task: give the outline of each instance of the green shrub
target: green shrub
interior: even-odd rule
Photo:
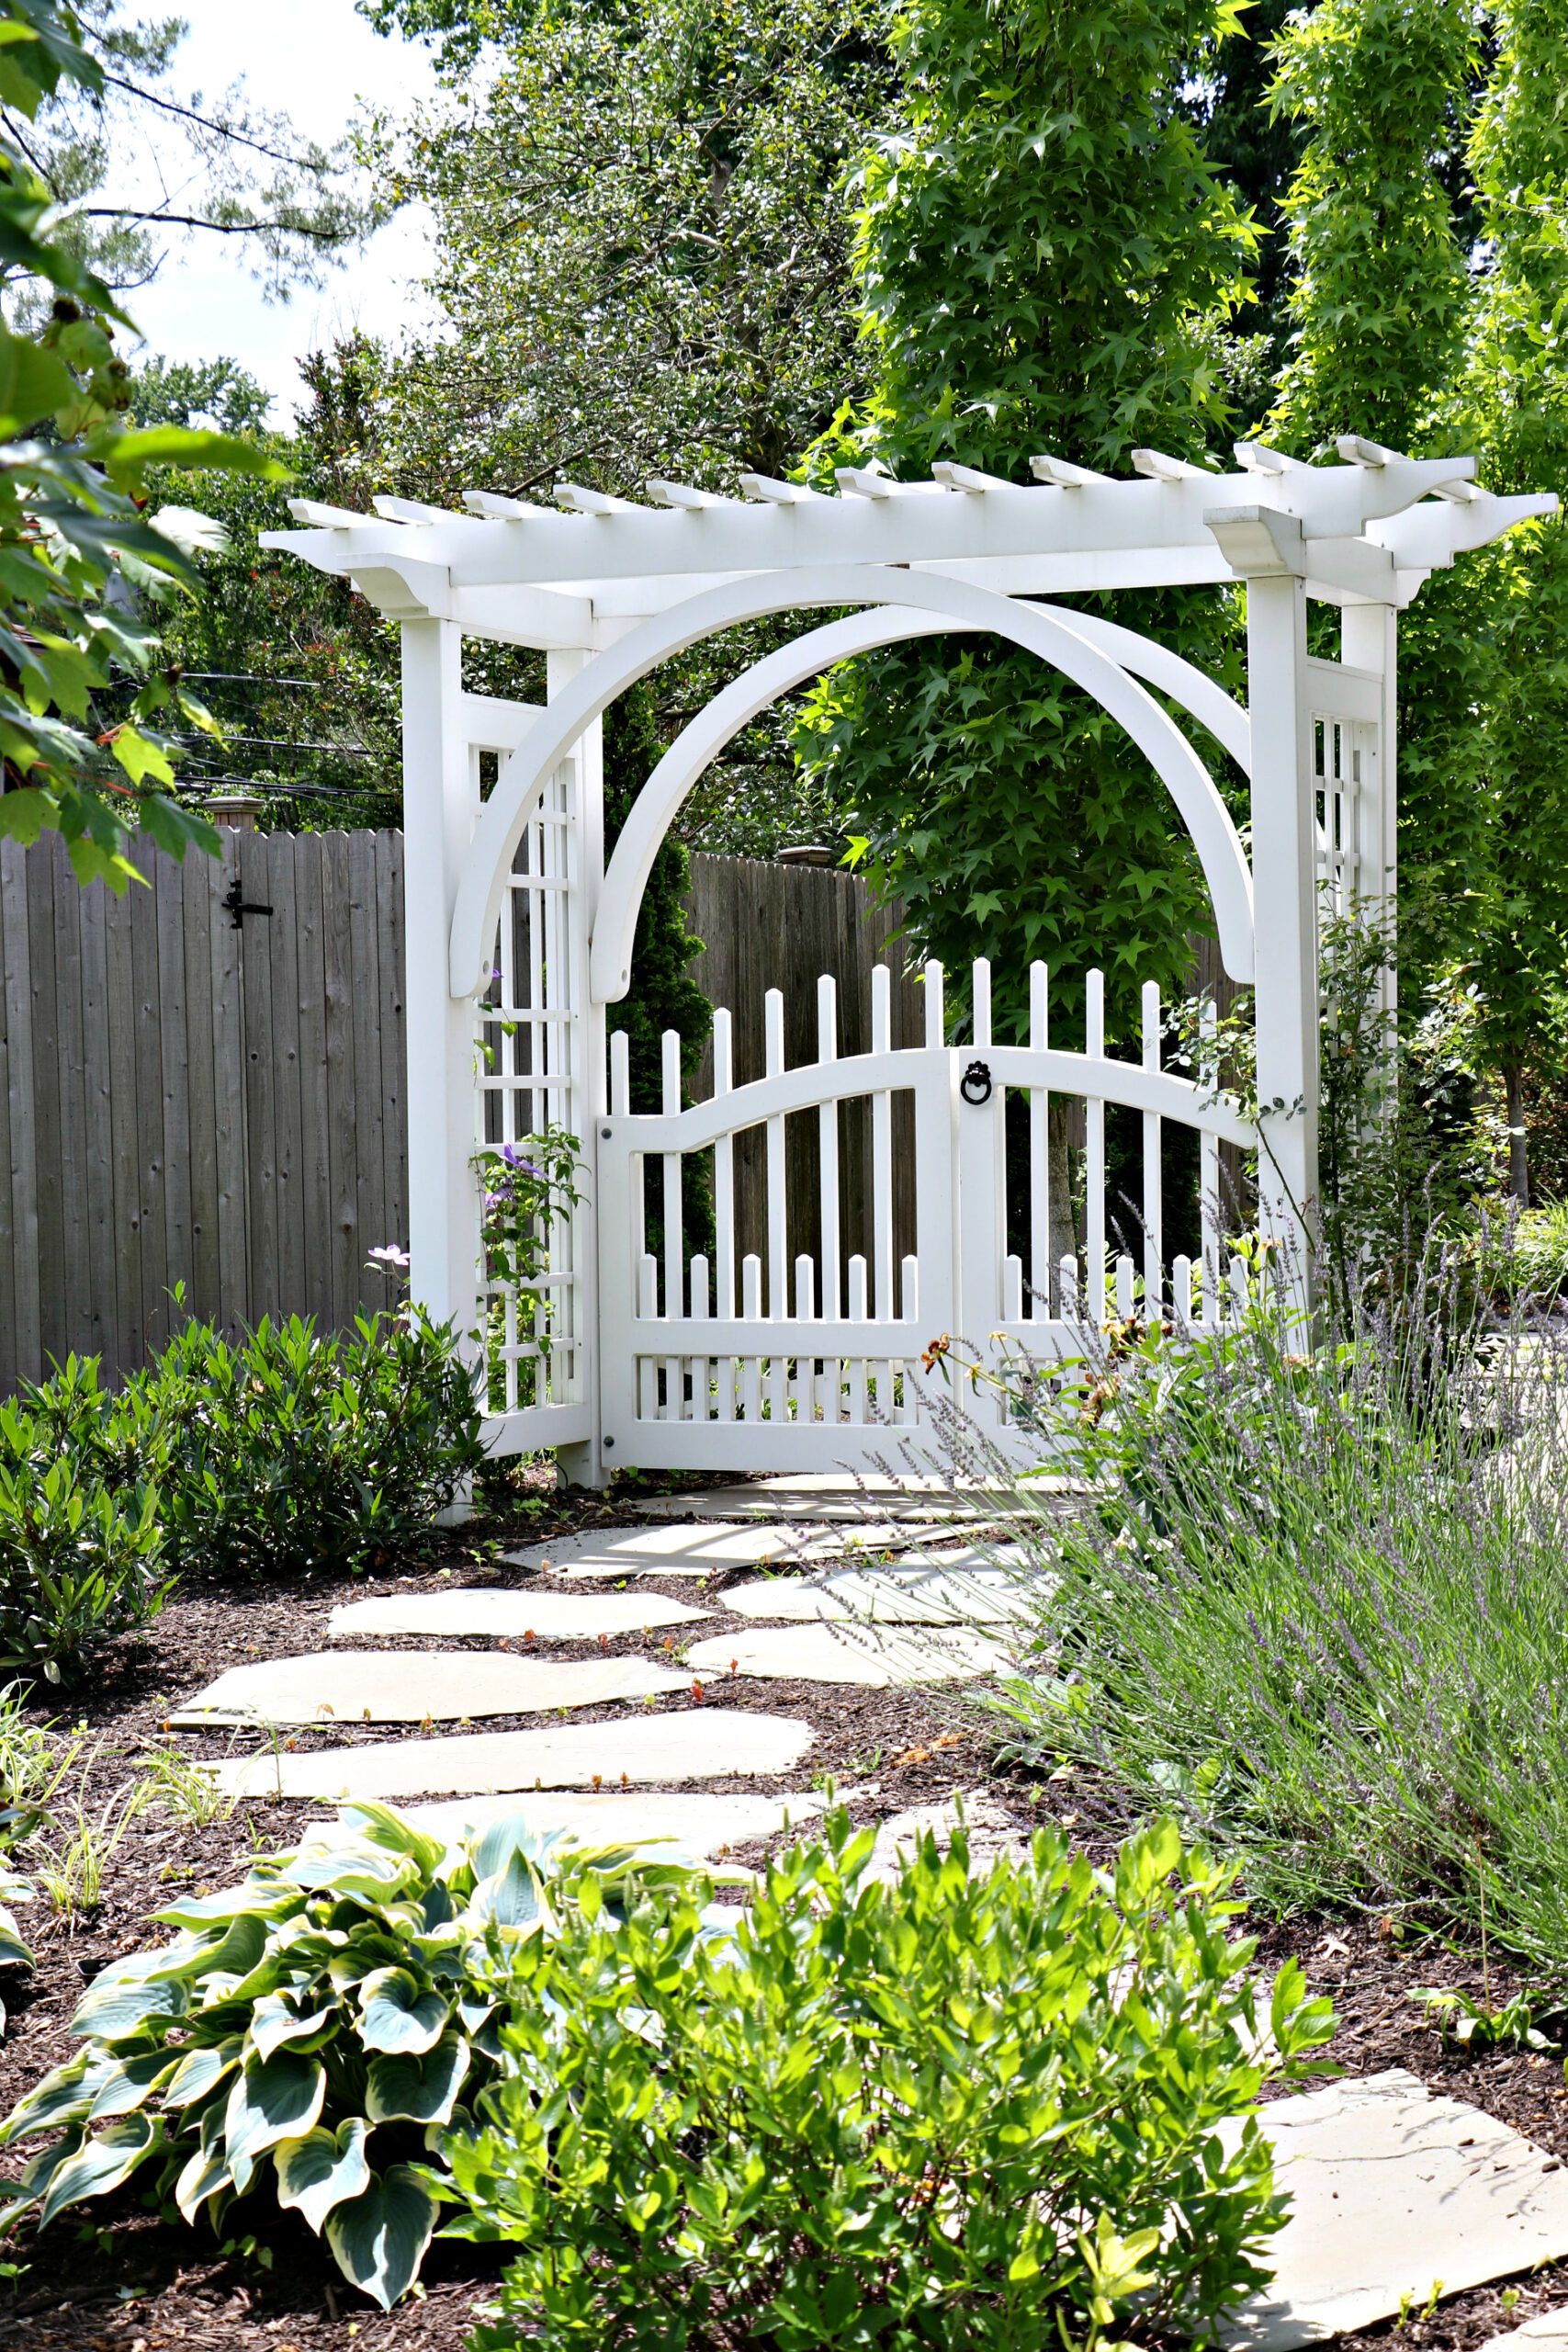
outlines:
[[[624,1922],[595,1918],[592,1884],[582,1886],[555,1940],[516,1949],[494,1991],[511,2014],[500,2035],[510,2063],[481,2100],[482,2127],[446,2142],[455,2188],[470,2209],[452,2232],[516,2244],[497,2323],[479,2329],[474,2352],[592,2346],[594,2352],[718,2352],[718,2347],[977,2352],[1196,2327],[1265,2279],[1266,2244],[1283,2220],[1268,2145],[1248,2112],[1263,2080],[1327,2038],[1327,2004],[1309,2003],[1295,1962],[1275,1981],[1271,2049],[1256,2030],[1252,1944],[1228,1935],[1227,1873],[1185,1852],[1168,1823],[1133,1838],[1108,1876],[1042,1831],[1028,1863],[972,1874],[962,1832],[944,1856],[929,1837],[889,1885],[865,1876],[873,1841],[839,1814],[821,1842],[777,1860],[732,1937],[715,1938],[698,1888],[638,1905]]]
[[[26,1398],[0,1404],[0,1671],[40,1672],[51,1683],[66,1679],[106,1639],[145,1623],[158,1611],[168,1589],[166,1544],[155,1488],[107,1476],[94,1448],[61,1447],[53,1418],[30,1409]],[[73,1364],[69,1377],[78,1379],[82,1368]]]
[[[1011,1721],[1010,1750],[1042,1765],[1087,1763],[1137,1813],[1151,1805],[1177,1810],[1190,1833],[1241,1859],[1250,1894],[1278,1905],[1411,1905],[1472,1934],[1490,1928],[1561,1987],[1568,1979],[1568,1363],[1560,1331],[1487,1330],[1453,1317],[1450,1284],[1358,1310],[1338,1339],[1310,1349],[1267,1296],[1230,1336],[1145,1342],[1107,1369],[1100,1414],[1064,1423],[1058,1464],[1095,1481],[1093,1509],[1017,1531],[1050,1573],[1032,1588],[1037,1617],[1024,1675],[997,1696]]]
[[[173,1563],[229,1575],[279,1576],[372,1566],[421,1535],[485,1460],[473,1383],[445,1329],[416,1314],[360,1318],[353,1333],[319,1335],[310,1320],[264,1321],[234,1341],[209,1325],[192,1320],[118,1395],[101,1389],[96,1363],[73,1361],[26,1397],[28,1413],[66,1461],[89,1464],[103,1490],[152,1491]]]
[[[417,1832],[386,1806],[351,1806],[342,1840],[258,1861],[241,1886],[174,1903],[155,1917],[180,1930],[172,1942],[113,1963],[94,1980],[72,2023],[87,2045],[25,2097],[0,2128],[0,2145],[50,2130],[59,2134],[29,2161],[13,2195],[12,2218],[35,2212],[41,2227],[73,2207],[118,2189],[149,2163],[157,2165],[158,2196],[191,2223],[203,2211],[216,2223],[238,2199],[267,2198],[300,2212],[355,2284],[388,2308],[415,2278],[439,2212],[435,2195],[412,2166],[499,2067],[497,1996],[480,1983],[508,1951],[554,1927],[547,1881],[559,1866],[591,1877],[599,1904],[615,1904],[635,1871],[657,1879],[674,1868],[637,1862],[626,1848],[570,1850],[529,1834],[521,1814],[452,1849]]]

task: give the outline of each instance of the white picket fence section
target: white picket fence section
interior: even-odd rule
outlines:
[[[1235,1103],[1161,1068],[1162,1010],[1156,987],[1142,990],[1142,1057],[1134,1064],[1106,1056],[1103,976],[1088,975],[1086,1037],[1080,1052],[1048,1043],[1049,974],[1031,967],[1029,1045],[992,1045],[990,964],[972,967],[972,1035],[967,1045],[944,1043],[943,971],[926,966],[924,1046],[892,1047],[888,969],[874,970],[870,1052],[840,1058],[835,982],[819,980],[817,1060],[785,1069],[782,997],[768,992],[765,1076],[733,1089],[728,1014],[715,1012],[711,1098],[682,1109],[677,1038],[666,1037],[662,1113],[630,1113],[626,1036],[611,1037],[610,1113],[598,1130],[603,1442],[611,1463],[645,1467],[795,1470],[869,1465],[951,1399],[1005,1441],[1008,1404],[993,1386],[952,1377],[952,1363],[921,1361],[943,1334],[993,1370],[1021,1356],[1043,1363],[1083,1352],[1086,1328],[1140,1313],[1210,1329],[1235,1312],[1247,1281],[1240,1260],[1222,1261],[1221,1142],[1252,1148],[1256,1135]],[[1084,1103],[1082,1250],[1053,1265],[1048,1135],[1052,1097]],[[1201,1235],[1200,1255],[1166,1255],[1161,1143],[1167,1120],[1197,1134],[1197,1193],[1183,1221]],[[815,1249],[791,1253],[784,1122],[814,1115],[818,1132]],[[870,1120],[872,1170],[867,1245],[845,1254],[840,1174],[841,1122],[855,1114]],[[762,1131],[767,1253],[737,1256],[736,1145],[750,1129]],[[1120,1103],[1142,1117],[1142,1196],[1134,1206],[1109,1196],[1105,1114]],[[1027,1195],[1011,1218],[1028,1231],[1028,1259],[1010,1251],[1006,1103],[1010,1093],[1028,1100]],[[915,1248],[898,1252],[892,1209],[894,1150],[913,1148]],[[710,1185],[713,1250],[690,1247]]]

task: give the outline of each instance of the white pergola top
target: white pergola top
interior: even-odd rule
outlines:
[[[1032,483],[1021,485],[955,463],[938,463],[930,481],[904,484],[874,470],[839,469],[839,497],[757,475],[743,476],[741,499],[655,480],[643,505],[563,482],[551,507],[471,491],[457,513],[381,495],[368,515],[301,499],[288,502],[299,529],[263,534],[262,545],[288,549],[325,572],[352,579],[390,618],[454,620],[470,636],[540,648],[604,646],[638,619],[736,577],[840,567],[901,566],[1028,597],[1294,574],[1314,598],[1340,605],[1406,605],[1428,574],[1529,518],[1556,511],[1554,495],[1497,497],[1476,487],[1473,457],[1420,460],[1347,435],[1337,465],[1305,465],[1257,442],[1236,445],[1235,471],[1210,470],[1149,449],[1134,451],[1132,479],[1111,478],[1044,455],[1032,459]]]

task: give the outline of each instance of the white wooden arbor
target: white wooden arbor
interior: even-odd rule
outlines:
[[[726,1019],[715,1020],[715,1100],[682,1110],[671,1061],[661,1115],[631,1115],[605,1013],[627,991],[635,921],[654,854],[686,794],[731,737],[765,705],[849,654],[942,631],[991,632],[1035,654],[1103,705],[1185,823],[1207,881],[1225,970],[1256,989],[1261,1226],[1298,1248],[1316,1185],[1317,897],[1392,911],[1395,883],[1396,617],[1429,573],[1557,502],[1481,492],[1471,458],[1420,461],[1348,435],[1335,465],[1307,466],[1248,443],[1225,472],[1138,450],[1128,480],[1037,457],[1027,486],[947,463],[919,484],[843,469],[836,497],[751,475],[739,499],[654,481],[642,505],[563,483],[553,508],[473,492],[457,514],[385,496],[371,515],[292,501],[298,528],[265,539],[356,585],[403,628],[412,1287],[434,1315],[486,1336],[493,1440],[504,1451],[558,1445],[571,1475],[596,1482],[616,1465],[827,1468],[866,1461],[922,1411],[924,1344],[945,1329],[981,1345],[1062,1346],[1076,1315],[1146,1303],[1213,1320],[1226,1303],[1212,1187],[1220,1140],[1253,1139],[1236,1112],[1159,1069],[1157,1005],[1145,990],[1145,1051],[1136,1066],[1106,1060],[1098,981],[1082,1052],[1049,1041],[1046,975],[1032,974],[1030,1045],[991,1046],[987,966],[976,966],[973,1038],[954,1047],[942,1029],[940,972],[927,972],[927,1044],[894,1052],[879,987],[870,1055],[839,1059],[831,983],[823,987],[817,1064],[784,1070],[781,1007],[768,1006],[768,1075],[731,1092]],[[668,656],[750,618],[834,611],[739,677],[682,730],[650,777],[605,869],[599,724],[609,703]],[[557,1227],[548,1275],[522,1297],[483,1273],[478,1145],[522,1139],[552,1123],[581,1138],[583,1204]],[[1117,625],[1044,601],[1062,594],[1246,581],[1248,707],[1185,662]],[[1045,1250],[1044,1104],[1053,1092],[1086,1102],[1088,1227],[1084,1263],[1053,1269]],[[1200,1265],[1164,1260],[1159,1136],[1170,1119],[1198,1131],[1207,1203]],[[1142,1116],[1145,1170],[1136,1240],[1116,1259],[1106,1222],[1105,1104]],[[464,639],[523,645],[547,654],[547,703],[525,707],[464,690]],[[866,1248],[846,1258],[837,1219],[840,1121],[858,1103],[869,1115],[875,1202]],[[805,1114],[820,1126],[815,1248],[789,1262],[784,1122]],[[767,1251],[737,1262],[733,1144],[750,1127],[766,1135]],[[1002,1103],[1010,1088],[1031,1102],[1027,1267],[1009,1248]],[[1199,723],[1250,779],[1249,847],[1170,707]],[[896,1099],[918,1170],[916,1249],[895,1264],[890,1197]],[[684,1244],[682,1168],[711,1151],[716,1233],[712,1262]],[[1308,600],[1341,608],[1341,660],[1308,656]],[[662,1265],[643,1248],[648,1169],[661,1165]],[[979,1048],[995,1091],[963,1084]]]

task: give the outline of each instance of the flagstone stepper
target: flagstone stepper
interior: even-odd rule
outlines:
[[[544,1592],[505,1589],[456,1587],[362,1600],[333,1610],[327,1632],[335,1640],[399,1635],[452,1639],[469,1638],[560,1640],[591,1640],[602,1635],[614,1638],[711,1619],[716,1613],[662,1595]]]
[[[1438,2289],[1444,2297],[1568,2255],[1568,2169],[1509,2127],[1462,2101],[1429,2095],[1414,2075],[1394,2069],[1264,2105],[1258,2117],[1276,2153],[1276,2188],[1292,2200],[1290,2218],[1268,2252],[1273,2283],[1240,2308],[1220,2331],[1224,2344],[1254,2352],[1282,2352],[1358,2330],[1397,2314],[1405,2300],[1420,2307]]]
[[[536,1833],[560,1832],[581,1843],[601,1842],[656,1846],[697,1860],[812,1822],[825,1809],[825,1798],[806,1792],[783,1795],[616,1791],[591,1793],[514,1792],[460,1798],[401,1807],[404,1818],[423,1831],[453,1843],[467,1830],[481,1830],[496,1820],[519,1812]]]
[[[686,1653],[687,1665],[697,1674],[731,1672],[753,1678],[880,1688],[902,1688],[970,1679],[995,1671],[1007,1661],[1003,1645],[969,1628],[911,1632],[818,1622],[777,1626],[741,1625],[693,1645]]]
[[[819,1575],[765,1577],[727,1589],[720,1597],[723,1608],[754,1618],[923,1625],[993,1624],[1015,1622],[1028,1615],[1030,1600],[1029,1582],[1017,1567],[988,1565],[989,1556],[968,1549],[914,1566],[907,1554],[886,1568],[839,1569]]]
[[[691,1678],[636,1654],[556,1662],[506,1653],[340,1651],[259,1661],[230,1669],[172,1714],[175,1727],[255,1723],[284,1725],[447,1721],[539,1713],[666,1694],[688,1689]]]
[[[574,1578],[608,1578],[649,1576],[697,1577],[739,1567],[774,1564],[783,1568],[807,1562],[856,1560],[881,1550],[908,1545],[928,1531],[877,1522],[849,1530],[815,1526],[804,1528],[769,1521],[749,1525],[682,1521],[661,1526],[610,1530],[539,1544],[502,1555],[509,1564],[524,1569]],[[951,1536],[951,1529],[932,1528],[932,1534]]]
[[[705,1779],[781,1776],[795,1770],[812,1745],[816,1733],[804,1721],[739,1710],[695,1706],[681,1712],[507,1732],[474,1733],[305,1751],[266,1751],[202,1766],[227,1792],[254,1799],[313,1797],[338,1802],[366,1797],[395,1801],[406,1796],[479,1795],[494,1792],[544,1789],[615,1790],[624,1783],[657,1785]]]

